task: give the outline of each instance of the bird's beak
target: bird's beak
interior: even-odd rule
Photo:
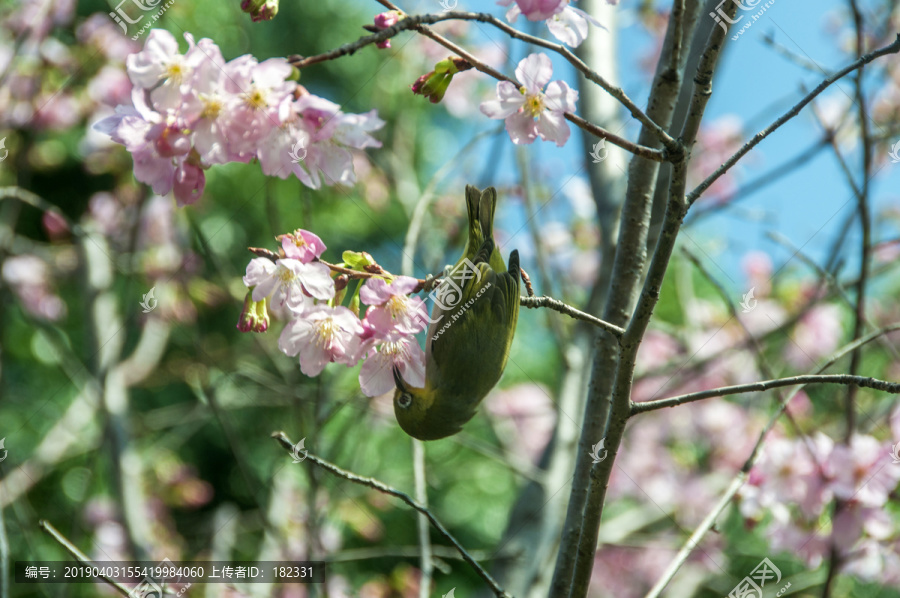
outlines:
[[[394,380],[397,388],[404,392],[407,391],[407,388],[400,372],[397,366],[393,366],[392,371]]]

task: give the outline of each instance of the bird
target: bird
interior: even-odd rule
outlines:
[[[395,366],[393,372],[396,388],[393,400],[395,415],[400,426],[407,434],[420,440],[436,440],[456,434],[475,414],[480,403],[499,380],[507,363],[517,323],[521,282],[518,250],[510,251],[508,269],[493,237],[493,222],[497,198],[496,188],[490,187],[482,191],[469,184],[466,188],[468,235],[463,254],[438,287],[426,340],[425,357],[425,382],[422,388],[408,386]]]

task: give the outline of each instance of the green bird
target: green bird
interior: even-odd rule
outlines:
[[[467,185],[468,237],[463,255],[438,287],[426,340],[425,383],[423,388],[409,387],[394,367],[395,384],[394,409],[399,425],[408,435],[421,440],[435,440],[456,434],[474,415],[479,404],[500,378],[507,362],[517,322],[520,291],[520,272],[518,250],[511,251],[507,268],[492,236],[497,193],[493,186],[482,191]]]

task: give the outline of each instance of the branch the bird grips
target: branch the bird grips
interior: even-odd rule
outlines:
[[[435,440],[456,434],[474,415],[479,404],[500,379],[508,358],[518,318],[520,276],[518,251],[512,250],[508,269],[493,239],[493,221],[498,196],[492,186],[483,191],[467,185],[468,238],[463,254],[432,294],[433,303],[425,349],[425,381],[422,387],[409,386],[395,368],[393,374],[397,388],[394,397],[394,409],[399,425],[409,435],[421,440]]]

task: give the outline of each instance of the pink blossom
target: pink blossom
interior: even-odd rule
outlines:
[[[144,115],[132,107],[118,106],[115,114],[102,120],[94,125],[98,131],[109,134],[113,140],[125,146],[133,157],[135,179],[150,185],[156,194],[165,195],[172,190],[176,168],[172,160],[159,154],[154,143],[150,142],[149,137],[155,123],[147,119],[157,115]]]
[[[570,5],[570,0],[515,0],[515,5],[509,8],[506,14],[507,21],[514,22],[520,14],[532,21],[546,21],[548,28],[553,36],[569,46],[577,47],[586,39],[590,24],[606,29],[599,21],[587,13]],[[510,6],[514,0],[501,0],[497,3],[504,6]],[[617,0],[608,1],[607,4],[616,4]]]
[[[319,305],[312,308],[300,317],[291,321],[284,329],[279,339],[279,348],[289,356],[298,356],[302,372],[308,376],[318,376],[328,362],[342,363],[349,366],[355,365],[359,358],[360,342],[363,328],[357,316],[346,307],[331,307]]]
[[[578,95],[577,91],[570,89],[566,83],[558,80],[547,85],[552,75],[552,67],[550,59],[544,54],[532,54],[519,62],[516,71],[516,76],[523,86],[518,88],[508,81],[497,82],[497,100],[489,101],[481,103],[481,111],[490,118],[505,119],[507,131],[515,144],[530,144],[539,136],[546,141],[554,141],[561,148],[569,138],[570,131],[565,119],[564,113],[574,111]]]
[[[871,436],[855,435],[851,440],[849,445],[840,444],[835,446],[825,465],[826,474],[830,480],[830,487],[836,497],[844,501],[854,501],[864,506],[882,508],[900,481],[900,467],[893,466],[889,450]]]
[[[393,368],[397,368],[405,381],[412,386],[420,388],[425,384],[425,355],[415,338],[394,332],[386,340],[370,342],[370,347],[374,344],[360,370],[359,379],[362,390],[366,396],[372,397],[381,395],[388,392],[394,388]]]
[[[426,320],[423,316],[427,313],[424,303],[421,298],[408,296],[418,286],[418,282],[414,277],[398,276],[389,284],[382,278],[369,278],[360,290],[360,300],[371,307],[366,312],[365,323],[381,338],[385,338],[394,330],[402,334],[414,334],[424,329]]]
[[[205,175],[203,169],[195,165],[185,161],[176,169],[174,183],[174,195],[179,206],[192,204],[198,200],[202,195],[205,185]]]
[[[313,305],[312,299],[328,300],[334,297],[335,291],[329,268],[321,263],[303,263],[295,259],[280,259],[274,262],[266,258],[255,258],[248,264],[246,274],[243,278],[245,286],[253,288],[252,301],[261,301],[269,296],[274,304],[280,306],[285,305],[297,314],[301,314]]]
[[[803,316],[795,327],[790,341],[785,348],[785,357],[792,366],[806,368],[816,364],[817,360],[831,354],[836,348],[842,335],[841,310],[836,305],[828,304],[819,304],[812,308]]]
[[[179,104],[182,94],[182,87],[190,81],[190,70],[183,55],[179,52],[178,43],[172,34],[162,29],[152,29],[142,51],[127,57],[126,62],[128,74],[135,87],[150,91],[152,101],[173,109]],[[193,46],[193,39],[189,34],[184,35]]]
[[[390,10],[376,15],[374,19],[374,26],[380,30],[386,29],[396,24],[404,16],[398,10]],[[385,49],[391,47],[391,42],[389,38],[376,44],[377,48]]]
[[[326,247],[320,238],[312,232],[301,229],[298,229],[291,233],[279,236],[286,257],[296,259],[304,263],[308,263],[320,257]]]
[[[547,21],[547,25],[552,35],[567,45],[577,47],[586,39],[589,29],[589,24],[606,29],[599,21],[584,11],[567,5],[564,10],[550,17]]]
[[[206,170],[210,165],[235,161],[247,163],[257,158],[264,174],[287,178],[292,173],[308,186],[316,189],[323,184],[351,184],[356,181],[351,150],[381,146],[370,134],[384,125],[373,110],[364,114],[344,114],[338,105],[303,90],[295,96],[298,84],[291,80],[292,68],[285,59],[275,58],[259,62],[250,54],[225,62],[217,45],[207,38],[196,43],[189,33],[184,34],[189,48],[183,56],[173,35],[163,30],[152,30],[142,50],[126,58],[128,76],[135,87],[131,95],[131,106],[120,104],[114,114],[98,122],[93,128],[120,143],[133,155],[135,177],[162,195],[174,190],[179,204],[195,202],[203,193]]]
[[[507,13],[508,20],[513,21],[521,14],[531,21],[543,21],[564,10],[570,0],[515,0],[516,6],[511,8]],[[510,6],[514,0],[501,0],[497,3],[504,6]]]
[[[50,283],[50,274],[46,263],[37,256],[26,254],[8,257],[4,260],[0,269],[0,277],[15,293],[21,302],[23,309],[34,317],[51,321],[57,321],[63,318],[67,313],[66,305],[59,296],[53,293]]]

